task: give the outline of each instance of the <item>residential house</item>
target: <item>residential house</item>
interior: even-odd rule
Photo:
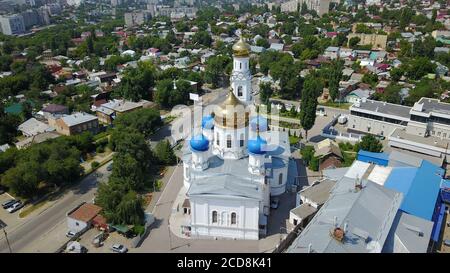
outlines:
[[[46,141],[52,139],[60,137],[61,135],[53,131],[49,131],[51,132],[46,132],[40,133],[36,135],[28,137],[13,144],[15,145],[17,149],[23,149],[35,144],[38,144]]]
[[[41,133],[47,132],[54,131],[54,128],[51,127],[47,124],[34,118],[30,118],[18,126],[18,130],[21,131],[24,136],[29,137],[37,135]]]
[[[57,118],[48,118],[49,125],[55,128],[57,132],[63,135],[72,135],[80,133],[87,131],[91,131],[93,133],[97,133],[99,129],[98,124],[98,120],[97,116],[93,116],[93,115],[82,112],[77,112],[79,113],[74,113],[70,115],[65,115],[61,117]]]
[[[315,152],[314,156],[319,158],[319,172],[325,169],[341,167],[342,162],[344,158],[337,143],[332,140],[328,138],[324,140],[317,143]]]
[[[67,213],[67,220],[68,230],[77,233],[82,232],[90,228],[92,224],[93,219],[102,211],[102,208],[94,204],[87,203],[83,203]]]
[[[96,113],[98,118],[100,122],[107,124],[112,124],[113,120],[119,115],[133,111],[137,109],[150,107],[152,104],[152,102],[146,100],[142,100],[138,102],[136,102],[125,100],[119,100],[115,99],[103,104],[96,108]]]
[[[390,82],[386,81],[381,81],[377,84],[376,88],[376,92],[381,93],[383,93],[385,89],[389,86]]]
[[[357,89],[352,91],[345,96],[345,102],[354,104],[355,103],[359,100],[366,99],[370,98],[373,93],[375,93],[376,92],[370,89],[363,89],[359,88]]]
[[[339,57],[337,56],[340,56],[340,49],[341,48],[337,47],[330,46],[325,49],[324,56],[331,59],[335,59]]]
[[[284,47],[284,44],[280,43],[271,43],[270,46],[270,48],[268,49],[278,51],[283,51]]]
[[[335,184],[335,181],[328,179],[321,179],[323,180],[315,181],[312,185],[305,188],[298,192],[296,198],[296,207],[290,211],[289,218],[287,221],[286,226],[288,231],[291,231],[298,225],[305,227],[315,214],[320,208],[328,199],[332,188]]]
[[[42,112],[44,117],[48,118],[50,116],[59,116],[69,114],[69,108],[63,105],[53,104],[48,104],[48,105],[44,107],[41,111]]]

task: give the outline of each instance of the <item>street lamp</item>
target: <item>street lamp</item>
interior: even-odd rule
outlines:
[[[7,235],[6,229],[5,229],[7,225],[6,223],[1,220],[0,221],[0,229],[3,229],[4,235],[5,233],[5,237],[9,250],[9,252],[12,253],[12,251]]]

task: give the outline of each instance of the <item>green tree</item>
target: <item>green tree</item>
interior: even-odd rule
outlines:
[[[335,101],[339,96],[339,82],[341,81],[343,73],[342,73],[344,66],[344,65],[343,61],[338,59],[339,60],[334,60],[331,64],[331,69],[329,77],[329,91],[332,101]]]
[[[12,192],[12,193],[25,198],[31,198],[37,195],[37,192],[39,184],[39,178],[42,172],[38,162],[29,162],[25,162],[18,165],[14,168],[9,169],[2,177],[1,183],[9,188]]]
[[[303,160],[305,165],[309,165],[310,163],[310,162],[314,156],[315,152],[314,146],[310,145],[306,145],[301,151],[302,159]]]
[[[390,76],[393,81],[398,82],[400,80],[404,73],[403,69],[400,67],[398,68],[392,68],[389,72]]]
[[[261,83],[260,86],[260,99],[261,103],[268,105],[269,104],[269,100],[273,93],[273,90],[270,83]]]
[[[208,58],[207,62],[206,63],[207,65],[205,71],[205,78],[206,82],[211,83],[213,88],[217,88],[219,85],[220,81],[223,76],[225,76],[225,68],[228,64],[230,61],[229,57],[220,55],[221,56],[215,56]]]
[[[428,58],[424,57],[416,57],[418,58],[414,58],[404,66],[406,66],[406,72],[407,76],[414,80],[418,80],[425,76],[428,73],[433,73],[435,72],[436,64],[432,63],[431,62]]]
[[[362,79],[363,84],[364,83],[369,84],[373,87],[375,87],[378,81],[378,76],[376,74],[370,73],[365,73]]]
[[[355,48],[359,43],[361,39],[358,37],[353,37],[349,39],[349,47],[351,48]]]
[[[155,131],[163,125],[159,112],[153,108],[144,108],[120,115],[116,118],[114,122],[114,126],[120,130],[126,130],[130,128],[135,130],[143,134],[147,138],[151,136]]]
[[[150,99],[151,89],[154,85],[155,73],[155,68],[151,63],[147,62],[138,62],[138,68],[126,70],[120,84],[114,92],[116,96],[120,97],[134,101],[138,101],[142,99]]]
[[[154,153],[156,156],[160,164],[165,165],[171,165],[175,163],[176,163],[176,156],[168,140],[163,140],[158,142],[154,149]]]
[[[192,38],[192,42],[195,44],[199,44],[204,46],[206,47],[210,47],[212,42],[212,39],[210,34],[206,31],[198,31]]]
[[[270,46],[269,42],[265,39],[263,38],[261,38],[256,41],[256,46],[264,47],[265,48],[269,48]]]
[[[377,152],[375,153],[381,152],[383,147],[380,141],[372,135],[365,135],[361,140],[361,141],[359,144],[359,148],[366,151],[373,152]]]
[[[319,78],[315,74],[311,74],[306,77],[304,83],[301,97],[300,114],[300,121],[301,125],[305,131],[305,139],[308,140],[307,135],[308,131],[312,128],[315,122],[316,115],[317,101],[318,96],[320,95],[323,89],[323,85]]]

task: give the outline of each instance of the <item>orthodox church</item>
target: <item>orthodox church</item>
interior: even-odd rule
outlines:
[[[290,147],[287,133],[269,130],[267,119],[250,110],[253,105],[252,94],[252,77],[249,67],[250,46],[241,38],[233,47],[233,70],[230,81],[231,87],[227,99],[211,113],[202,118],[201,127],[192,133],[192,137],[188,140],[183,156],[184,185],[190,204],[190,222],[191,236],[199,238],[211,237],[237,239],[247,239],[256,240],[266,234],[271,199],[285,192],[287,180],[290,154]]]

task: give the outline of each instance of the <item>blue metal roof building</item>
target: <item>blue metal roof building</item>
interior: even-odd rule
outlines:
[[[357,159],[357,160],[369,163],[372,163],[383,166],[387,166],[389,161],[389,155],[385,153],[377,153],[361,150],[358,152]]]
[[[438,166],[433,164],[429,161],[423,160],[421,166],[417,168],[409,167],[402,167],[394,168],[384,185],[385,187],[399,191],[404,194],[404,198],[400,208],[404,212],[420,217],[427,220],[432,220],[438,198],[440,191],[441,180],[444,170]]]

